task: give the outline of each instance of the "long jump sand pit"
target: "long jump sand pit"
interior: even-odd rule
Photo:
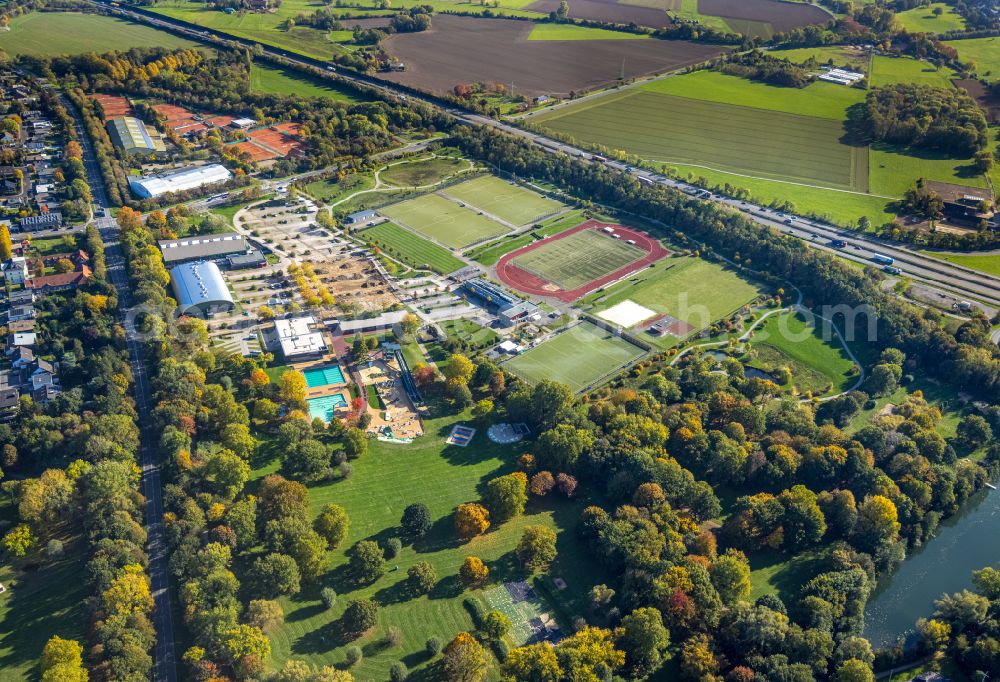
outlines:
[[[658,315],[655,311],[640,305],[630,300],[625,300],[599,313],[599,317],[626,329],[631,328]]]
[[[534,41],[527,39],[536,24],[530,21],[468,17],[436,14],[431,29],[422,32],[394,34],[382,42],[385,51],[406,64],[406,71],[381,74],[386,79],[435,93],[451,92],[457,84],[484,82],[513,84],[516,93],[530,97],[543,94],[568,96],[569,92],[597,88],[617,81],[624,65],[626,79],[673,70],[710,59],[726,51],[724,46],[673,40],[614,40]]]

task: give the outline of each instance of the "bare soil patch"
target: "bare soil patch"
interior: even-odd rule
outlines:
[[[634,23],[638,25],[656,28],[670,27],[673,23],[663,9],[652,7],[624,4],[620,4],[614,0],[568,0],[570,18],[625,24]],[[525,9],[547,13],[557,11],[561,0],[537,0]]]
[[[672,70],[707,60],[725,51],[725,47],[684,41],[645,40],[553,41],[529,41],[528,36],[535,24],[529,21],[436,15],[431,30],[418,33],[407,33],[390,36],[383,44],[386,51],[406,64],[406,71],[383,74],[386,79],[435,93],[450,91],[458,83],[492,82],[513,85],[516,92],[529,96],[545,94],[561,96],[610,84],[618,79],[624,62],[625,78],[634,78]]]
[[[818,6],[797,2],[787,2],[780,0],[698,0],[698,11],[703,14],[729,19],[756,21],[769,23],[776,32],[786,32],[792,29],[812,24],[823,24],[832,20],[831,15]]]
[[[951,82],[958,88],[964,89],[968,92],[969,96],[975,99],[980,108],[983,110],[988,122],[992,124],[1000,122],[1000,97],[993,95],[989,88],[980,81],[975,79],[955,79]]]

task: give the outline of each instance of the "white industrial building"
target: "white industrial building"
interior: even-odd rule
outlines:
[[[327,348],[323,333],[315,330],[316,320],[311,316],[303,316],[295,318],[275,320],[275,330],[283,357],[289,360],[297,360],[320,355],[326,352]]]
[[[183,191],[223,182],[230,180],[233,176],[231,172],[223,166],[218,164],[191,167],[160,175],[135,178],[129,180],[130,188],[135,195],[141,198],[154,198],[168,193]]]
[[[180,314],[204,316],[219,312],[231,312],[235,307],[235,303],[220,270],[213,262],[199,261],[176,266],[169,271]]]

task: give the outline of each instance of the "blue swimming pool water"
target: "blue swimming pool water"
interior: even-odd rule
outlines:
[[[314,419],[318,417],[326,422],[331,421],[337,408],[343,407],[347,406],[347,402],[343,395],[338,393],[330,396],[326,396],[308,399],[310,417]]]
[[[339,365],[334,364],[327,366],[305,370],[304,373],[308,387],[312,388],[335,384],[345,383],[344,375]]]

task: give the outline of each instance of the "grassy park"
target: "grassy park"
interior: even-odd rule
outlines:
[[[506,222],[518,226],[530,224],[561,210],[563,206],[560,202],[543,196],[531,190],[491,175],[484,175],[446,188],[443,193],[450,197]]]
[[[469,169],[471,164],[466,160],[444,156],[434,157],[390,165],[381,172],[380,176],[383,181],[402,187],[420,187],[437,183],[458,173]]]
[[[428,194],[379,209],[381,213],[398,223],[452,248],[462,248],[483,240],[498,236],[508,232],[509,228],[469,208],[436,194]]]
[[[915,8],[897,13],[896,18],[904,29],[912,33],[929,33],[940,34],[955,31],[960,31],[966,28],[964,19],[952,6],[943,2],[936,2],[927,6]]]
[[[46,57],[91,52],[101,53],[116,50],[124,51],[136,47],[155,45],[169,49],[181,49],[196,46],[195,42],[146,26],[111,17],[73,12],[34,12],[14,17],[10,23],[10,31],[0,32],[0,48],[12,56],[23,55]]]
[[[589,322],[581,322],[547,341],[506,362],[504,368],[531,381],[550,380],[566,384],[575,391],[580,391],[643,355],[644,351],[637,346]]]
[[[359,232],[358,236],[367,241],[372,242],[387,255],[412,267],[420,269],[427,268],[443,274],[449,273],[464,267],[465,263],[446,249],[390,222],[385,222]]]
[[[939,68],[928,62],[907,57],[874,56],[872,63],[872,68],[869,80],[872,86],[878,87],[900,83],[913,83],[943,88],[952,88],[951,78],[957,77],[955,72],[946,67]]]
[[[290,95],[316,97],[323,97],[349,103],[355,103],[364,99],[357,94],[345,88],[338,88],[332,82],[310,77],[287,68],[272,66],[261,63],[255,63],[251,70],[251,91],[256,92],[283,95]]]

